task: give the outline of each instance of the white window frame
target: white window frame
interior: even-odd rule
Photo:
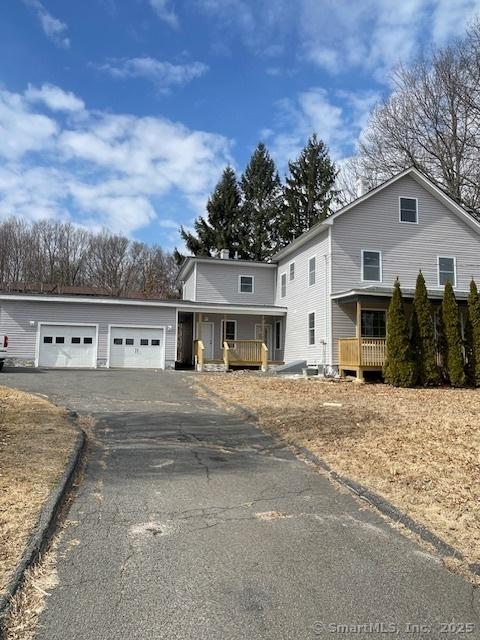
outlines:
[[[285,298],[287,294],[287,272],[283,272],[280,276],[280,298]],[[285,287],[283,287],[283,279],[284,277]]]
[[[274,347],[275,351],[278,351],[282,349],[282,321],[280,320],[275,320],[274,327],[274,338],[273,336]],[[277,345],[277,334],[279,338],[279,342],[277,347]]]
[[[317,278],[316,279],[317,271],[317,264],[316,255],[314,255],[309,257],[308,262],[308,286],[315,286]],[[315,260],[315,267],[314,271],[311,271],[310,266],[312,260]],[[312,284],[310,276],[313,272],[314,280]]]
[[[398,197],[399,211],[398,215],[399,217],[399,222],[403,224],[419,224],[419,212],[418,199],[419,198],[411,196],[403,195]],[[416,221],[414,222],[406,221],[401,219],[401,198],[406,199],[415,200],[416,204]]]
[[[308,346],[315,346],[316,342],[316,315],[315,311],[313,311],[308,313],[307,319],[308,337]],[[313,329],[310,326],[310,318],[313,314]],[[313,330],[313,342],[309,341],[311,340],[311,336],[310,332]]]
[[[442,287],[446,286],[442,284],[440,282],[440,269],[439,262],[441,258],[444,259],[449,259],[453,260],[454,268],[454,281],[452,284],[453,288],[456,288],[457,284],[457,260],[455,256],[453,256],[437,255],[437,279],[438,287]]]
[[[295,280],[295,261],[293,261],[289,263],[289,281],[291,281]],[[292,275],[292,266],[293,268],[293,278]]]
[[[361,249],[361,282],[383,282],[383,258],[382,251],[375,249]],[[379,254],[380,259],[379,264],[380,280],[369,280],[364,278],[364,253],[375,253]]]
[[[235,327],[235,329],[234,333],[235,337],[234,336],[233,340],[237,340],[238,333],[237,332],[237,320],[233,320],[227,319],[228,320],[222,319],[221,322],[221,343],[223,346],[223,340],[227,340],[225,332],[225,324],[226,322],[230,322],[234,323]]]
[[[240,274],[238,277],[238,293],[249,295],[250,295],[254,294],[255,290],[255,279],[253,275],[247,274]],[[241,290],[241,286],[242,278],[250,278],[252,283],[252,291],[243,291]]]

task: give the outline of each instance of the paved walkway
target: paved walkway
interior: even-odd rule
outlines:
[[[62,537],[58,561],[59,584],[48,599],[37,636],[41,640],[134,640],[187,639],[204,640],[305,639],[326,636],[357,638],[387,637],[379,631],[341,633],[338,625],[386,624],[398,626],[400,638],[459,638],[458,634],[440,634],[441,622],[476,622],[476,631],[460,637],[480,638],[478,593],[461,578],[445,570],[438,560],[398,533],[374,513],[360,508],[355,500],[254,427],[193,394],[193,375],[134,371],[64,371],[34,372],[16,371],[0,375],[1,383],[39,392],[80,411],[92,412],[99,420],[85,478],[68,516],[72,522]],[[432,633],[406,633],[406,624],[427,624]]]

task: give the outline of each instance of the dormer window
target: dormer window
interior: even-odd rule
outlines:
[[[399,209],[400,207],[399,216],[400,222],[404,223],[417,224],[418,222],[418,202],[417,198],[405,197],[400,197],[399,202]]]

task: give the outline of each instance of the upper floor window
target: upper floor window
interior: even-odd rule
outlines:
[[[438,257],[438,282],[439,286],[445,285],[447,281],[451,282],[452,286],[455,287],[456,285],[456,259],[453,257]]]
[[[295,262],[291,262],[289,266],[289,275],[290,281],[294,280],[295,276]]]
[[[286,273],[283,273],[281,276],[281,294],[280,294],[282,298],[286,296],[287,281],[287,277]]]
[[[382,267],[381,252],[378,251],[362,250],[362,281],[375,281],[379,282],[382,281]]]
[[[239,275],[239,293],[254,293],[254,277],[247,275]]]
[[[308,344],[310,345],[314,345],[315,343],[315,313],[313,312],[308,314]]]
[[[416,198],[400,197],[399,205],[400,209],[399,216],[400,222],[409,223],[418,223],[418,202]]]
[[[316,280],[316,260],[315,256],[314,256],[309,259],[309,286],[311,286],[315,284]]]

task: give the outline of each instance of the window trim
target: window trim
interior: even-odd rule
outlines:
[[[280,274],[280,298],[285,298],[287,294],[287,273],[286,271]],[[283,284],[282,279],[285,278],[285,286],[283,290]]]
[[[294,281],[295,279],[295,262],[294,260],[289,263],[289,281]],[[293,268],[293,278],[292,275],[292,266]]]
[[[452,287],[455,288],[457,287],[457,260],[456,256],[437,255],[437,279],[438,287],[444,287],[445,285],[440,283],[440,267],[439,262],[441,258],[444,259],[444,258],[451,259],[453,260],[454,268],[454,282],[452,283]]]
[[[419,213],[418,198],[413,196],[402,195],[398,197],[398,210],[399,222],[402,224],[412,224],[418,225],[419,223]],[[416,220],[415,222],[405,221],[401,219],[401,201],[402,197],[404,199],[408,199],[415,200],[416,204]]]
[[[233,340],[237,340],[238,333],[237,330],[237,320],[233,320],[227,319],[225,322],[225,319],[221,319],[221,343],[223,346],[223,341],[226,340],[232,340],[228,338],[227,339],[224,327],[226,321],[227,322],[231,322],[234,323],[235,327],[234,337]]]
[[[240,274],[238,277],[238,293],[242,294],[251,295],[255,293],[255,279],[254,275],[248,274]],[[241,290],[241,286],[242,278],[250,278],[252,283],[252,291],[243,291]]]
[[[316,253],[308,258],[308,287],[315,286],[317,282],[316,274],[317,276],[317,266]],[[310,266],[312,260],[315,260],[315,268],[313,272],[311,271]],[[312,283],[310,282],[310,278],[312,272],[314,275],[314,282]]]
[[[361,282],[383,282],[383,256],[382,251],[375,249],[361,249]],[[379,254],[380,258],[379,265],[379,271],[380,279],[376,280],[364,279],[364,253],[375,253]]]
[[[309,312],[307,317],[308,341],[308,347],[315,346],[316,342],[316,312],[314,311],[310,311],[312,312]],[[313,316],[313,328],[310,327],[310,317]],[[309,341],[311,340],[311,331],[313,331],[313,342]]]

